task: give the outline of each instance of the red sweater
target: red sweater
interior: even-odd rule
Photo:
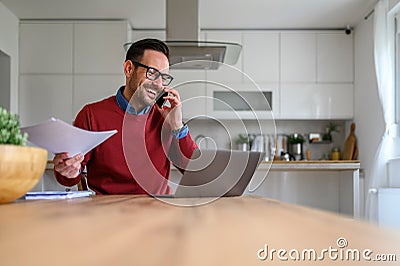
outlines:
[[[87,180],[90,188],[99,194],[167,194],[171,192],[168,183],[171,161],[177,166],[184,166],[185,160],[190,157],[193,152],[197,147],[189,134],[185,137],[178,140],[173,137],[170,129],[167,124],[163,124],[164,120],[157,108],[152,107],[149,113],[142,115],[133,115],[127,114],[118,106],[115,95],[101,101],[87,105],[77,115],[74,125],[80,128],[92,131],[101,131],[117,129],[117,133],[85,155],[82,165],[82,171],[87,166]],[[72,186],[79,183],[81,176],[71,179],[65,177],[55,171],[56,177],[59,183],[66,186]]]

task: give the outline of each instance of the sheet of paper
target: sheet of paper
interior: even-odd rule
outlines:
[[[84,130],[73,126],[61,120],[54,118],[52,118],[36,125],[21,128],[21,132],[28,134],[28,141],[55,154],[63,152],[68,152],[71,157],[79,153],[85,154],[106,140],[117,132],[117,130],[105,131],[97,132]]]
[[[43,191],[41,192],[29,192],[25,195],[25,199],[28,200],[50,199],[67,199],[83,197],[88,197],[94,195],[94,192],[90,191],[67,191],[69,192],[63,191]]]

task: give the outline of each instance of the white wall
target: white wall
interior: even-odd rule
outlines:
[[[400,0],[390,0],[389,3],[389,9],[392,9],[396,4],[400,2]]]
[[[0,2],[0,49],[5,53],[11,57],[11,79],[10,86],[11,84],[10,101],[10,110],[14,113],[18,113],[18,75],[19,71],[18,64],[19,60],[18,56],[19,44],[19,22],[18,18],[5,7],[3,3]]]
[[[384,122],[382,109],[380,105],[378,93],[376,77],[374,65],[373,45],[373,16],[370,16],[368,20],[364,20],[355,28],[355,112],[356,134],[358,139],[359,157],[361,162],[361,166],[365,171],[365,193],[367,193],[369,181],[375,153],[384,131]]]

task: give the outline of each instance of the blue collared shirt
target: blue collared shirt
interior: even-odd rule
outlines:
[[[118,105],[121,109],[129,114],[140,115],[146,114],[150,111],[151,107],[150,105],[145,107],[143,110],[138,113],[135,109],[128,101],[123,95],[123,91],[125,87],[126,86],[122,86],[117,92],[116,96],[116,100]],[[179,139],[183,138],[187,136],[189,131],[188,127],[185,123],[184,125],[181,129],[172,131],[173,136],[177,139]]]

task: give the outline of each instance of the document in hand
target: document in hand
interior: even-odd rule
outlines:
[[[28,141],[55,154],[63,152],[68,152],[71,157],[79,153],[85,154],[106,140],[117,132],[117,130],[105,131],[97,132],[84,130],[73,126],[61,120],[54,118],[52,118],[36,125],[21,128],[22,133],[28,133]]]

